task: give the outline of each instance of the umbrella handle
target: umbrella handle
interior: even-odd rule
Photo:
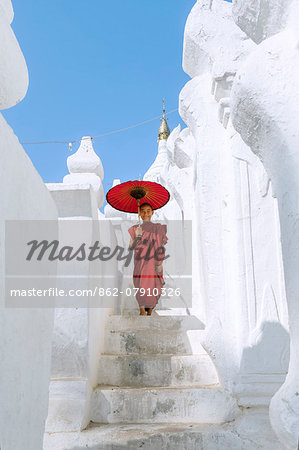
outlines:
[[[138,218],[139,228],[140,226],[140,199],[137,199],[138,209]]]

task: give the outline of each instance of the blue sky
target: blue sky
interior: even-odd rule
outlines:
[[[182,69],[183,34],[186,19],[196,0],[141,0],[116,0],[112,2],[97,0],[53,0],[49,1],[23,0],[13,0],[15,16],[12,26],[25,56],[29,71],[30,83],[27,95],[21,103],[12,109],[3,112],[6,119],[13,128],[20,141],[65,140],[103,133],[135,124],[159,115],[162,109],[162,98],[166,97],[166,110],[177,108],[179,92],[189,79]],[[104,187],[106,193],[115,177],[124,181],[138,178],[139,174],[143,175],[157,155],[157,133],[160,122],[158,120],[132,130],[94,140],[94,149],[102,160],[105,172]],[[66,144],[52,145],[41,145],[23,146],[45,182],[61,182],[64,175],[68,173],[66,160],[70,153]],[[169,116],[169,125],[172,130],[181,121],[177,112]],[[75,143],[73,151],[79,147]]]

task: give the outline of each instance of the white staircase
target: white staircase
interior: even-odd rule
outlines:
[[[106,327],[104,352],[100,357],[99,364],[98,385],[92,396],[90,420],[95,423],[129,423],[133,424],[148,423],[220,423],[234,419],[235,403],[220,387],[215,369],[212,362],[200,343],[203,324],[193,316],[154,316],[111,316]]]
[[[91,422],[86,430],[45,434],[44,450],[84,450],[88,448],[94,450],[138,450],[223,450],[229,448],[239,450],[255,450],[259,448],[281,450],[273,438],[267,411],[240,411],[234,399],[220,387],[214,366],[200,343],[203,325],[199,320],[191,316],[154,315],[150,317],[132,316],[111,316],[106,325],[104,352],[99,356],[98,384],[92,393],[90,413]],[[267,443],[259,443],[258,438],[261,434],[261,428],[268,439]],[[248,432],[248,420],[252,426]]]

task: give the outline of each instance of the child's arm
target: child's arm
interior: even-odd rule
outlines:
[[[129,246],[129,250],[133,250],[136,246],[137,244],[140,240],[140,238],[131,239],[133,238],[131,238]]]
[[[163,261],[165,257],[165,244],[167,243],[168,239],[166,235],[166,229],[167,231],[166,225],[160,226],[161,230],[162,238],[161,237],[162,244],[159,250],[163,251],[162,252],[161,256],[158,258],[157,259],[156,266],[155,264],[156,273],[161,274],[163,273]]]
[[[156,270],[157,273],[159,274],[163,272],[163,264],[164,256],[163,258],[159,257],[157,262],[155,266]],[[163,252],[165,256],[165,248],[163,244],[161,247],[162,250],[163,248]]]

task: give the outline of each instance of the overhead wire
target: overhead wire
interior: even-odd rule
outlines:
[[[122,132],[145,124],[158,119],[164,116],[163,114],[159,114],[161,115],[155,117],[133,125],[123,128],[104,133],[93,136],[88,137],[84,137],[79,139],[63,140],[64,141],[56,140],[45,141],[27,142],[21,142],[22,145],[53,144],[70,144],[68,145],[78,142],[80,142],[85,139],[91,139],[93,140],[102,137]],[[165,113],[166,116],[179,110],[177,108]]]

